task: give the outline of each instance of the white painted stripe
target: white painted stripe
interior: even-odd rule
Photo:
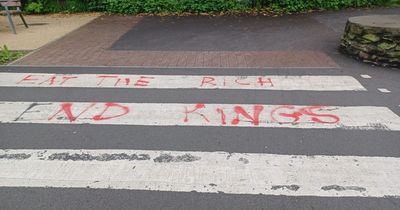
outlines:
[[[364,74],[360,75],[360,76],[365,79],[369,79],[372,78],[372,77],[366,74]]]
[[[320,128],[331,129],[335,128],[350,129],[394,130],[400,130],[400,117],[386,107],[364,106],[308,106],[245,104],[246,105],[224,104],[180,104],[168,103],[164,104],[152,103],[109,103],[55,102],[0,102],[0,123],[39,123],[62,124],[104,124],[127,125],[176,126],[227,126],[250,127],[271,127],[294,128]]]
[[[161,191],[188,192],[194,191],[206,193],[253,194],[299,196],[322,196],[337,197],[348,196],[371,197],[400,196],[400,158],[382,157],[334,156],[310,156],[240,153],[210,152],[146,151],[140,150],[0,150],[0,187],[44,187],[122,189]]]
[[[387,90],[389,89],[383,88],[378,88],[379,91],[383,93],[389,93],[392,91]]]
[[[197,88],[202,89],[244,89],[267,90],[296,90],[319,91],[365,91],[366,89],[354,78],[350,76],[255,76],[206,76],[184,75],[122,75],[110,74],[106,75],[94,74],[50,74],[28,73],[0,73],[0,86],[13,87],[73,87],[96,88],[151,88],[168,89],[189,88],[193,89]]]

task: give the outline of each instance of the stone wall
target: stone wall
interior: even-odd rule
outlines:
[[[356,22],[352,22],[350,18],[346,25],[345,32],[342,37],[341,44],[340,48],[342,52],[346,53],[356,57],[364,62],[370,63],[375,65],[396,67],[399,68],[400,66],[400,27],[399,29],[391,27],[392,28],[385,28],[382,24],[382,27],[377,27],[369,25],[364,25]]]

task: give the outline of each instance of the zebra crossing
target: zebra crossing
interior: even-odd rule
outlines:
[[[348,76],[281,76],[277,75],[245,76],[217,76],[207,75],[203,76],[193,75],[121,75],[99,74],[68,74],[12,73],[0,73],[0,87],[70,87],[93,88],[140,88],[163,89],[238,89],[261,90],[296,90],[319,91],[365,91],[366,89],[356,80],[352,77]]]
[[[174,150],[98,149],[39,148],[35,149],[24,149],[2,148],[0,152],[0,187],[36,187],[118,189],[173,192],[220,193],[246,195],[273,195],[329,197],[375,197],[400,196],[400,158],[379,156],[329,155],[301,155],[268,153]],[[189,103],[143,103],[111,101],[25,101],[22,97],[11,101],[0,100],[0,125],[83,126],[146,126],[152,129],[180,127],[184,128],[195,127],[225,129],[249,129],[242,132],[252,132],[256,129],[280,129],[285,133],[286,129],[297,130],[343,130],[347,131],[396,133],[400,132],[400,116],[388,107],[357,104],[350,106],[343,106],[335,104],[261,104],[255,103],[235,104],[227,100],[223,103],[211,103],[200,101]],[[369,91],[353,76],[343,75],[271,75],[267,74],[254,76],[212,75],[111,74],[7,73],[3,71],[0,75],[0,88],[17,88],[21,91],[36,87],[38,91],[55,88],[61,91],[73,87],[77,92],[89,88],[100,91],[107,89],[121,89],[127,91],[140,91],[144,89],[155,91],[182,89],[187,90],[209,89],[228,90],[245,90],[250,92],[273,91],[287,92],[294,91],[302,91],[312,94],[318,91],[333,94],[348,92],[357,94]]]
[[[0,122],[7,123],[39,123],[62,124],[101,124],[124,125],[171,126],[222,126],[245,127],[298,128],[331,129],[337,128],[342,129],[377,130],[387,130],[400,131],[400,117],[386,107],[360,106],[327,106],[315,105],[309,106],[246,104],[235,105],[229,104],[175,104],[167,103],[163,104],[147,103],[118,103],[114,102],[98,103],[63,102],[59,103],[49,102],[12,102],[2,101],[0,105],[0,109],[4,110],[0,115]]]
[[[70,188],[105,188],[162,191],[216,193],[221,192],[231,194],[253,194],[299,196],[316,196],[339,197],[349,196],[372,197],[397,196],[400,192],[400,179],[388,179],[387,177],[397,177],[400,171],[398,158],[343,156],[295,156],[287,155],[211,152],[115,150],[10,150],[3,152],[2,157],[11,160],[2,161],[0,175],[0,185],[11,187],[44,187],[48,186]]]

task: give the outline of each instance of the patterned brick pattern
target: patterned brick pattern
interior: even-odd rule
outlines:
[[[60,66],[126,66],[149,67],[196,67],[200,68],[204,67],[241,68],[273,68],[286,67],[315,68],[324,68],[337,67],[336,63],[324,53],[316,51],[141,51],[109,50],[112,44],[141,20],[141,17],[121,16],[103,16],[83,27],[54,42],[49,44],[15,63],[13,65]]]

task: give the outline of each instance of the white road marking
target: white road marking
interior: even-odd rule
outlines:
[[[378,88],[379,91],[383,93],[390,93],[391,91],[385,88]]]
[[[207,104],[145,103],[121,103],[109,102],[105,103],[59,102],[0,102],[0,123],[35,123],[58,124],[104,124],[127,125],[172,126],[218,126],[296,128],[315,128],[334,129],[332,128],[371,130],[400,130],[400,117],[386,107],[364,106],[316,106],[278,105],[244,104],[239,105],[231,104]]]
[[[363,77],[361,78],[369,79],[372,77],[366,74],[363,74],[359,76]]]
[[[63,74],[21,73],[0,73],[0,86],[5,87],[71,87],[94,88],[142,88],[175,89],[185,88],[196,89],[243,89],[266,90],[296,90],[319,91],[365,91],[366,89],[354,78],[350,76],[276,76],[272,75],[260,76],[206,76],[184,75],[127,75],[105,74]]]
[[[120,189],[161,191],[214,193],[221,192],[231,194],[251,194],[301,196],[318,196],[341,197],[349,196],[370,197],[400,196],[400,158],[384,157],[334,156],[311,156],[241,153],[211,152],[191,152],[140,150],[0,150],[0,187],[42,187]]]

